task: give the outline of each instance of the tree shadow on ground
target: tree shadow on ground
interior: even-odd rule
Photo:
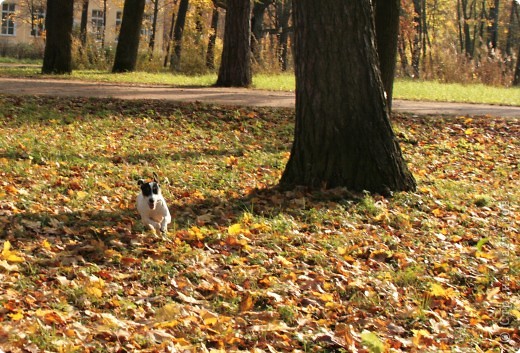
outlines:
[[[175,240],[177,236],[195,227],[211,227],[224,229],[240,221],[245,213],[266,218],[274,218],[283,213],[288,214],[297,220],[304,221],[301,208],[313,208],[313,201],[322,200],[335,203],[349,204],[360,198],[343,189],[311,193],[304,190],[283,191],[276,187],[267,189],[255,190],[248,195],[231,198],[207,198],[191,201],[176,200],[169,205],[173,220],[168,233],[169,241],[145,231],[137,211],[132,208],[117,210],[104,210],[66,211],[55,213],[44,212],[38,213],[20,211],[8,203],[0,203],[0,214],[4,219],[0,225],[0,239],[9,240],[17,249],[30,248],[32,252],[31,256],[41,265],[56,267],[87,263],[116,265],[106,257],[112,251],[135,254],[139,253],[145,256],[156,244]],[[306,207],[300,201],[305,197],[310,201]],[[52,253],[44,247],[53,248]]]

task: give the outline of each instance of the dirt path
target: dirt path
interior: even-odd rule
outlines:
[[[233,88],[216,88],[212,87],[196,88],[176,88],[169,86],[153,86],[99,83],[71,80],[0,78],[0,94],[35,95],[70,96],[129,99],[148,99],[167,100],[179,102],[199,102],[229,105],[264,107],[294,107],[295,95],[291,92],[286,92]],[[506,117],[515,117],[520,118],[520,107],[459,103],[430,102],[394,100],[394,111],[401,112],[408,112],[420,115],[483,115]]]

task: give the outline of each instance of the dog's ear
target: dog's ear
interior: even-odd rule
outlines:
[[[154,182],[159,183],[159,179],[158,175],[154,172],[152,173],[153,177],[153,180]]]
[[[140,186],[143,185],[145,183],[144,179],[139,179],[137,183],[139,187]]]

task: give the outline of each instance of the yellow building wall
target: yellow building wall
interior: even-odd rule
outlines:
[[[4,35],[0,34],[0,45],[15,45],[21,43],[29,44],[44,45],[44,36],[35,36],[31,34],[31,17],[29,9],[27,7],[27,1],[21,0],[0,0],[0,3],[6,3],[15,4],[15,15],[14,19],[15,25],[15,31],[14,35]],[[119,29],[117,25],[118,12],[122,19],[123,5],[123,0],[107,0],[105,39],[105,46],[117,46],[117,38]],[[91,37],[95,39],[96,35],[92,20],[93,10],[103,11],[104,7],[103,0],[90,0],[88,8],[88,32]],[[155,51],[161,51],[162,49],[164,26],[164,16],[163,11],[159,11],[155,40]],[[75,1],[74,27],[79,31],[83,1]],[[153,4],[148,0],[144,16],[153,14]],[[143,35],[141,39],[141,47],[144,49],[148,47],[149,38]],[[41,0],[41,7],[45,12],[45,5],[46,1]],[[101,39],[97,40],[101,45]],[[144,27],[142,32],[145,32]]]

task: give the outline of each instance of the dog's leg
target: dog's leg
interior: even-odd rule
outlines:
[[[144,225],[148,227],[149,229],[154,231],[155,232],[161,231],[161,224],[149,218],[143,218],[142,220]]]

